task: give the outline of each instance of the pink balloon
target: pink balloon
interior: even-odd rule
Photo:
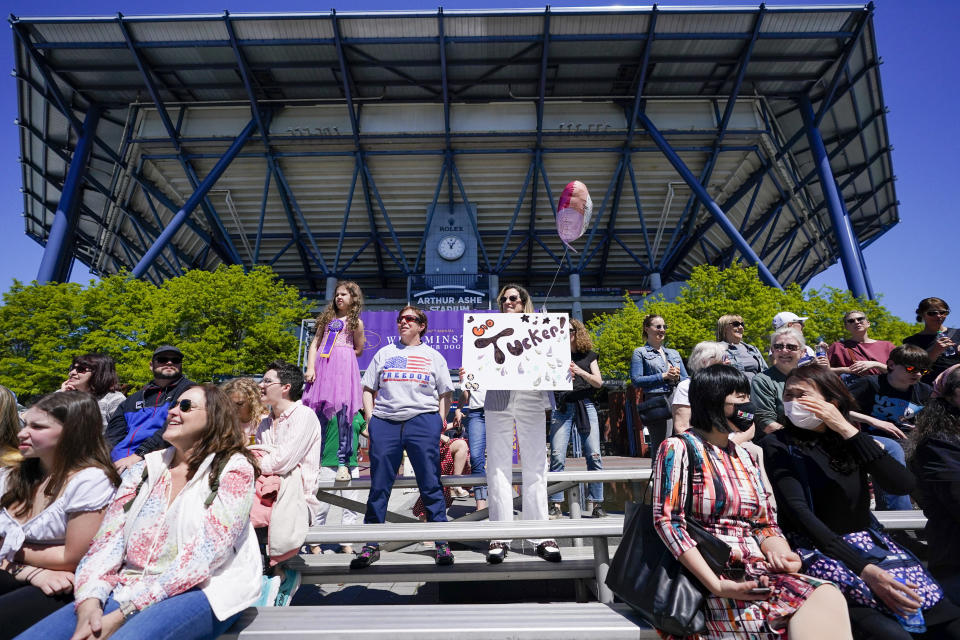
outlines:
[[[592,201],[586,186],[581,182],[576,180],[567,184],[560,196],[556,221],[559,236],[565,245],[572,249],[570,243],[582,236],[588,224],[592,214]]]

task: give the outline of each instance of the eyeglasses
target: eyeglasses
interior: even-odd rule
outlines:
[[[947,310],[929,310],[925,312],[925,315],[930,316],[935,316],[944,317],[948,316],[950,312]]]
[[[172,356],[156,356],[153,361],[157,364],[169,364],[180,365],[182,362],[182,357]]]
[[[74,364],[70,367],[69,371],[75,371],[80,374],[90,372],[92,371],[92,368],[82,364]]]
[[[662,324],[660,325],[650,325],[649,329],[650,328],[657,330],[664,330],[668,329],[666,324]]]
[[[785,351],[795,352],[800,350],[800,346],[796,344],[776,343],[772,345],[773,350],[778,351]]]
[[[853,317],[845,319],[845,323],[848,324],[852,324],[865,322],[868,319],[864,316],[860,316],[862,317]]]
[[[744,322],[740,321],[732,321],[729,326],[736,328],[741,328],[745,327],[745,326]]]
[[[205,407],[195,405],[193,400],[188,399],[182,399],[176,405],[180,411],[185,413],[189,412],[193,410],[205,410]]]
[[[270,386],[274,384],[281,384],[281,381],[277,380],[269,380],[264,378],[259,382],[259,386],[266,387]]]
[[[501,296],[499,300],[501,305],[507,301],[514,302],[520,301],[521,297],[518,295],[511,295],[509,296]]]
[[[397,323],[402,324],[403,322],[412,323],[419,323],[420,321],[418,317],[414,315],[404,315],[397,318]]]
[[[929,373],[930,369],[928,368],[922,368],[918,366],[912,365],[904,365],[904,370],[908,373],[920,373],[921,375],[925,375]]]

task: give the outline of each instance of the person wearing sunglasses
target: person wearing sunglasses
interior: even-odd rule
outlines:
[[[636,348],[632,353],[630,377],[634,387],[643,391],[643,400],[638,407],[641,421],[649,436],[649,454],[653,461],[662,441],[672,434],[673,425],[670,398],[681,381],[687,379],[688,375],[679,352],[665,346],[667,325],[663,317],[655,314],[648,314],[643,321],[643,330],[646,341],[644,346]]]
[[[168,409],[186,389],[196,384],[184,376],[182,370],[183,354],[176,346],[162,345],[154,350],[150,365],[154,378],[141,389],[124,400],[110,418],[104,436],[111,450],[111,458],[120,473],[138,462],[148,453],[166,448],[163,436]]]
[[[755,412],[756,432],[754,436],[755,440],[760,441],[767,435],[783,428],[785,417],[782,396],[787,375],[794,369],[805,352],[805,341],[803,336],[797,329],[785,326],[775,331],[771,336],[770,343],[772,366],[755,376],[751,381],[751,398]]]
[[[749,380],[769,366],[757,347],[743,342],[743,338],[745,330],[745,324],[743,318],[738,315],[728,314],[719,318],[717,322],[717,340],[726,343],[730,364],[747,375]]]
[[[904,339],[902,344],[910,344],[918,346],[926,350],[932,362],[931,370],[921,379],[928,384],[932,384],[938,375],[951,366],[960,363],[960,353],[957,348],[960,343],[960,329],[951,329],[946,326],[946,321],[950,311],[949,305],[943,300],[934,296],[921,300],[916,311],[916,321],[924,323],[924,329],[920,332]]]
[[[902,345],[892,350],[886,364],[887,374],[859,377],[849,388],[856,403],[852,417],[862,423],[864,431],[872,435],[900,464],[905,464],[905,454],[901,443],[906,437],[904,431],[912,429],[916,418],[932,394],[932,387],[920,381],[929,369],[930,361],[926,351],[914,345]],[[911,510],[912,506],[909,495],[892,495],[881,489],[876,491],[878,507],[890,510]]]
[[[895,347],[894,343],[869,337],[868,332],[871,325],[866,313],[860,310],[846,311],[843,317],[843,323],[849,337],[830,344],[827,355],[831,369],[850,383],[858,377],[883,374],[887,371],[886,363],[890,353]]]
[[[428,522],[447,522],[445,501],[440,479],[441,465],[439,443],[452,398],[453,386],[446,360],[439,352],[422,341],[428,327],[427,315],[416,306],[405,306],[397,315],[399,341],[390,343],[379,349],[368,366],[362,379],[364,417],[368,422],[371,487],[363,523],[384,523],[390,496],[404,449],[413,468]],[[380,559],[379,541],[367,542],[350,564],[350,569],[363,569]],[[435,544],[435,563],[447,567],[455,562],[448,542],[439,540]]]
[[[122,484],[107,508],[101,526],[76,570],[75,604],[65,606],[26,631],[22,637],[61,640],[72,638],[149,638],[159,640],[212,640],[226,631],[244,610],[260,597],[261,560],[250,518],[257,464],[247,449],[231,400],[214,384],[188,387],[169,410],[165,434],[170,447],[151,453],[124,474]]]
[[[553,407],[553,392],[546,392],[490,389],[486,393],[484,401],[487,453],[486,468],[490,521],[513,521],[513,498],[512,471],[514,432],[518,442],[522,476],[522,519],[527,520],[548,520],[546,471],[548,467],[546,439],[548,413]],[[535,313],[530,293],[520,285],[512,283],[504,286],[497,297],[501,313]],[[550,562],[558,562],[562,559],[559,547],[554,539],[530,539],[538,556]],[[490,540],[488,547],[487,562],[494,564],[502,563],[510,548],[510,540]]]
[[[117,375],[114,359],[108,355],[99,353],[89,353],[74,357],[68,373],[68,377],[62,384],[59,391],[78,390],[92,394],[96,399],[101,412],[103,429],[105,431],[111,417],[119,406],[125,399],[124,394],[119,391],[120,385]]]

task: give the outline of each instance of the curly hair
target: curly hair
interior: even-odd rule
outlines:
[[[960,409],[950,400],[955,394],[960,385],[960,369],[955,369],[949,374],[944,382],[939,396],[928,401],[921,412],[917,416],[914,429],[904,447],[908,460],[912,460],[917,448],[920,443],[929,438],[947,439],[956,442],[960,442]]]
[[[250,407],[253,418],[256,419],[266,414],[268,410],[266,406],[261,400],[261,395],[259,386],[255,380],[251,378],[234,378],[224,382],[220,386],[221,389],[228,397],[234,394],[240,394],[244,402]]]
[[[17,409],[17,401],[14,393],[4,386],[0,386],[0,467],[20,461],[18,447],[19,442],[18,435],[21,424]]]
[[[0,508],[13,509],[14,515],[20,517],[31,512],[41,484],[49,478],[42,494],[52,501],[62,492],[71,475],[75,472],[88,467],[100,468],[116,487],[120,484],[120,478],[111,461],[107,445],[102,434],[102,422],[99,408],[93,396],[85,392],[72,390],[45,395],[32,406],[31,411],[42,411],[62,425],[62,431],[55,448],[52,468],[44,470],[38,458],[27,458],[9,472],[7,483],[7,490],[0,498]]]
[[[572,346],[572,350],[576,353],[586,353],[593,349],[593,344],[592,339],[584,324],[579,320],[575,318],[570,318],[571,331],[571,335],[573,339]]]
[[[360,327],[360,315],[363,310],[364,302],[364,297],[361,289],[356,282],[347,280],[339,280],[336,286],[335,291],[342,287],[351,294],[353,301],[348,310],[346,325],[352,332]],[[315,319],[315,343],[320,341],[329,322],[337,316],[337,311],[334,297]]]

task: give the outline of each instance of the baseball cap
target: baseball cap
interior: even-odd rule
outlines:
[[[787,325],[788,324],[794,322],[805,322],[809,317],[801,317],[791,312],[780,312],[774,316],[772,323],[775,330]]]
[[[153,355],[154,359],[158,355],[162,353],[174,353],[182,357],[183,355],[180,349],[174,346],[170,345],[161,345],[154,350]]]

